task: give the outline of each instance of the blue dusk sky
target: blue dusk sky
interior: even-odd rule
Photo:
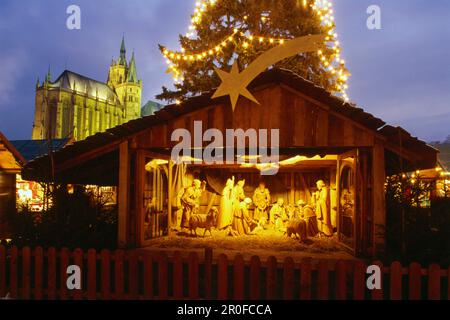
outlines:
[[[158,43],[177,49],[178,34],[186,32],[195,4],[195,0],[85,0],[81,1],[49,0],[0,0],[0,130],[10,139],[30,139],[34,110],[35,86],[38,75],[43,80],[50,64],[54,80],[65,68],[101,81],[106,81],[108,68],[112,58],[118,56],[121,38],[124,33],[129,56],[135,50],[139,77],[144,81],[143,104],[159,93],[162,85],[171,86],[171,77],[165,74],[166,66],[158,50]],[[367,111],[394,125],[402,126],[425,141],[444,140],[450,133],[450,0],[336,0],[334,4],[337,27],[347,66],[352,74],[349,93],[352,100]],[[81,30],[67,30],[66,25],[66,8],[73,4],[80,5],[82,16]],[[382,29],[371,31],[366,27],[367,7],[373,4],[380,5],[382,16]]]

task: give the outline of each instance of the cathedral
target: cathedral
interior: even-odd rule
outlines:
[[[38,79],[36,87],[35,114],[32,135],[33,140],[72,138],[78,141],[96,133],[105,131],[109,128],[128,122],[141,116],[141,105],[142,81],[138,79],[134,51],[129,62],[127,60],[125,42],[122,38],[119,60],[112,62],[109,71],[107,83],[97,81],[71,71],[65,70],[54,82],[49,71],[42,85]]]

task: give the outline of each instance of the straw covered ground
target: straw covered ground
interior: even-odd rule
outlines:
[[[181,251],[185,253],[194,251],[201,252],[207,247],[212,248],[215,256],[224,253],[230,258],[232,258],[239,253],[243,255],[245,259],[250,259],[253,255],[257,255],[262,259],[266,259],[270,256],[275,256],[280,262],[287,257],[292,257],[296,261],[308,258],[314,259],[347,260],[354,260],[355,258],[345,250],[337,241],[337,237],[327,238],[311,238],[303,242],[293,238],[289,238],[281,232],[273,230],[262,230],[253,235],[241,236],[236,237],[226,236],[223,232],[212,230],[212,237],[208,234],[203,238],[203,230],[198,229],[200,236],[196,237],[181,233],[152,240],[149,247],[143,250],[162,251]]]

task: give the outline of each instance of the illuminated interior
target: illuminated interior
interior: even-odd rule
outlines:
[[[235,183],[245,180],[244,192],[246,201],[250,202],[261,181],[263,180],[270,193],[270,204],[268,210],[268,220],[275,220],[270,215],[270,211],[281,198],[287,216],[293,211],[301,209],[308,217],[316,219],[315,223],[320,224],[322,219],[317,216],[319,210],[326,210],[330,218],[331,230],[328,237],[338,237],[346,245],[352,247],[354,243],[354,208],[356,200],[355,195],[355,162],[352,156],[342,156],[335,154],[309,156],[301,155],[281,157],[280,161],[276,164],[267,164],[263,163],[253,164],[249,163],[250,157],[244,156],[248,163],[230,165],[214,165],[192,164],[193,157],[184,157],[185,164],[174,165],[170,192],[168,175],[169,161],[162,159],[145,158],[145,164],[144,195],[143,240],[146,241],[169,234],[169,230],[178,235],[187,236],[181,225],[184,207],[181,198],[186,189],[193,185],[195,180],[205,182],[206,186],[198,200],[198,208],[194,209],[197,213],[205,215],[215,209],[220,212],[223,191],[228,179],[234,179]],[[324,181],[326,200],[321,209],[316,196],[319,192],[318,187],[318,181]],[[286,233],[286,223],[264,227],[275,232]],[[273,176],[265,176],[261,174],[269,167],[278,167],[278,173]],[[250,216],[255,217],[255,204],[251,202],[248,208]],[[169,193],[171,194],[171,218],[168,217]],[[215,222],[213,233],[219,231]],[[171,228],[167,228],[171,220]]]

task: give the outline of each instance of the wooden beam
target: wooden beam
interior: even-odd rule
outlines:
[[[125,248],[128,244],[128,237],[127,233],[128,227],[129,199],[129,174],[130,174],[128,142],[126,141],[121,143],[119,147],[119,173],[118,196],[118,244],[120,248]]]
[[[100,156],[107,153],[115,151],[123,142],[118,141],[108,144],[99,148],[92,149],[86,152],[82,152],[79,156],[76,156],[68,160],[58,164],[57,165],[55,172],[58,173],[79,165],[92,159],[98,158]]]
[[[382,141],[377,140],[373,149],[373,162],[372,166],[373,184],[373,210],[373,252],[374,258],[378,258],[384,255],[386,242],[386,214],[385,191],[384,187],[386,178],[385,167],[385,158],[384,147]]]

